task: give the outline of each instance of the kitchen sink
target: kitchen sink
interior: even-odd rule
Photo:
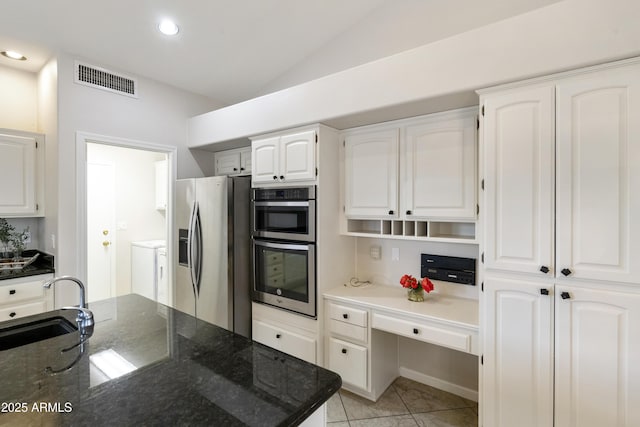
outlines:
[[[55,316],[28,322],[3,328],[0,328],[0,351],[14,348],[33,343],[78,331],[78,327],[65,318],[60,316]]]

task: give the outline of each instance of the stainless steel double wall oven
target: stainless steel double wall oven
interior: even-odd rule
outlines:
[[[257,188],[252,190],[252,220],[253,268],[253,285],[252,298],[256,301],[268,304],[312,317],[316,317],[316,258],[315,253],[316,231],[316,186],[290,188]]]

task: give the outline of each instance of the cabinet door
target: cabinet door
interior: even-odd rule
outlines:
[[[623,293],[557,285],[556,290],[556,313],[555,426],[599,427],[604,426],[640,426],[640,339],[640,294]]]
[[[248,149],[240,151],[240,170],[242,175],[246,175],[251,174],[252,168],[252,162],[251,149]]]
[[[345,138],[345,213],[347,217],[365,217],[394,218],[398,217],[398,129],[370,132],[351,135]]]
[[[556,276],[561,277],[562,269],[573,277],[590,279],[636,283],[640,281],[640,171],[640,65],[623,69],[609,70],[578,77],[561,82],[557,87],[557,231],[557,261]]]
[[[476,131],[475,114],[468,114],[466,118],[454,120],[436,121],[406,127],[406,141],[403,151],[404,164],[406,176],[403,181],[405,188],[405,214],[410,218],[421,217],[453,219],[475,219],[476,157]]]
[[[483,298],[484,302],[483,349],[482,388],[484,425],[495,427],[526,426],[551,426],[553,419],[553,296],[553,287],[543,282],[490,278],[485,279]]]
[[[215,154],[215,175],[236,175],[240,173],[241,162],[240,159],[240,153],[236,151],[231,152],[220,152]]]
[[[554,226],[554,86],[541,86],[487,96],[484,102],[485,113],[484,122],[484,162],[485,256],[486,269],[545,274],[539,270],[546,266],[549,275],[553,275]]]
[[[367,374],[368,370],[367,359],[367,348],[331,337],[329,340],[329,369],[337,372],[345,383],[367,390]]]
[[[0,134],[0,180],[3,184],[0,193],[0,216],[7,215],[32,215],[36,213],[36,138]]]
[[[315,131],[308,131],[300,133],[282,136],[280,139],[280,169],[279,178],[285,182],[307,180],[305,181],[315,180],[315,158],[316,136]]]
[[[261,183],[273,183],[278,179],[279,173],[279,137],[275,137],[252,141],[252,184]]]

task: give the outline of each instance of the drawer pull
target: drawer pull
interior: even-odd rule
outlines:
[[[10,291],[9,289],[9,294],[12,295],[13,295],[17,292],[16,291],[15,289],[11,289]]]
[[[413,333],[417,335],[419,332],[420,331],[416,328],[413,328]]]
[[[276,334],[276,338],[279,339],[281,338],[281,334]]]
[[[347,354],[347,350],[348,349],[344,348],[341,350],[342,354]]]
[[[8,315],[12,318],[16,316],[16,312],[12,312]]]
[[[343,316],[344,319],[348,319],[349,317],[347,313],[344,313]]]

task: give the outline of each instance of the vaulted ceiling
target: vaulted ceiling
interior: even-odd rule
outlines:
[[[0,65],[37,72],[49,58],[60,52],[76,55],[112,70],[149,78],[209,97],[223,104],[230,104],[362,64],[553,3],[559,0],[487,0],[480,2],[473,0],[162,0],[82,0],[2,0],[0,19],[0,50],[17,50],[29,57],[28,61],[16,62],[0,56]],[[165,36],[157,31],[158,21],[169,16],[181,27],[176,37]]]

